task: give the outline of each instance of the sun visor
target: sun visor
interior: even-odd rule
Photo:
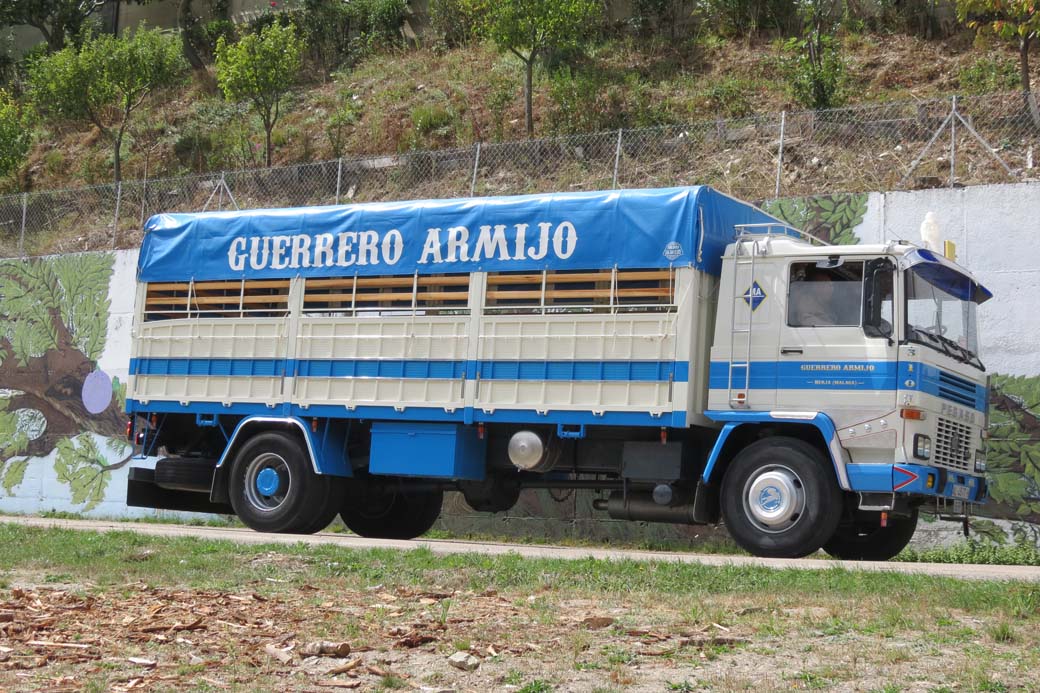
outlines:
[[[934,286],[959,299],[980,304],[992,298],[993,293],[958,266],[944,257],[928,249],[919,248],[908,252],[903,258],[901,263],[902,269],[909,269]]]

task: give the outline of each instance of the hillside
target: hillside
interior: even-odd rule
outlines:
[[[304,70],[314,81],[299,84],[274,132],[275,165],[429,148],[462,147],[481,142],[524,139],[522,68],[518,60],[486,43],[456,49],[416,46],[373,52],[352,67],[318,80],[316,70]],[[622,38],[606,40],[556,66],[556,72],[536,71],[534,87],[535,136],[699,121],[798,109],[785,80],[777,41],[725,40],[709,34],[702,38],[676,42]],[[136,116],[124,146],[123,174],[126,179],[167,177],[213,170],[229,170],[263,166],[262,131],[244,107],[224,101],[209,79],[194,78],[182,88],[154,95]],[[846,103],[853,104],[1015,89],[1017,76],[1016,53],[1006,43],[981,44],[967,31],[940,42],[905,36],[847,33],[841,40],[847,63]],[[57,126],[40,123],[22,182],[23,189],[41,190],[111,182],[111,147],[95,128],[79,122]]]

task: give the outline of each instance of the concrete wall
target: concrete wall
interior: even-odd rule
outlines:
[[[130,460],[122,434],[121,396],[127,373],[136,250],[0,262],[0,408],[0,512],[70,511],[99,516],[135,515],[124,506],[126,471],[130,464],[155,462]],[[928,211],[935,212],[944,235],[958,244],[960,262],[973,269],[997,296],[980,308],[983,357],[994,377],[995,392],[991,409],[994,437],[990,464],[996,515],[1009,523],[977,523],[977,529],[999,535],[1014,533],[1036,540],[1040,517],[1040,472],[1028,460],[1040,458],[1040,416],[1031,410],[1040,400],[1040,312],[1033,307],[1040,280],[1040,183],[911,192],[833,195],[765,203],[769,210],[833,242],[872,243],[895,239],[919,240],[919,225]],[[513,511],[493,516],[472,514],[457,496],[447,503],[442,525],[456,531],[516,533],[550,537],[569,535],[689,540],[711,533],[701,529],[609,521],[591,507],[591,494],[528,493]],[[30,301],[11,300],[14,295],[28,294]]]

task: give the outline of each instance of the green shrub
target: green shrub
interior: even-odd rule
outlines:
[[[621,128],[648,127],[662,124],[669,119],[663,108],[655,104],[650,87],[635,75],[629,75],[621,82],[613,81],[607,73],[594,70],[582,70],[562,69],[552,73],[550,79],[548,124],[554,132],[568,134],[615,130]]]
[[[797,29],[799,22],[797,3],[787,0],[706,0],[702,7],[707,20],[704,24],[715,27],[717,31],[730,36],[748,37],[761,33],[771,31],[781,34],[789,34]]]
[[[721,115],[732,118],[737,118],[751,115],[754,110],[751,97],[753,89],[753,85],[746,81],[731,77],[726,77],[714,83],[705,90],[704,95],[715,111]]]
[[[467,45],[480,38],[491,10],[491,0],[430,0],[428,9],[430,25],[448,47],[457,47]]]
[[[4,91],[0,89],[0,178],[16,173],[21,167],[25,161],[31,143],[29,120],[18,103]]]
[[[842,105],[845,101],[847,79],[845,61],[841,54],[839,41],[833,35],[820,35],[815,38],[790,38],[782,43],[783,53],[781,65],[786,75],[791,95],[799,104],[812,109],[827,109]]]
[[[1008,59],[992,59],[983,57],[975,60],[971,65],[960,70],[958,76],[958,80],[960,91],[967,94],[982,94],[994,92],[1014,90],[1019,87],[1019,70],[1015,61]]]

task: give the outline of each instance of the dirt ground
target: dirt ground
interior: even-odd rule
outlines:
[[[1040,691],[1040,640],[1029,616],[1019,625],[998,614],[981,616],[930,607],[915,609],[902,594],[895,606],[879,598],[839,599],[823,594],[810,598],[768,594],[728,594],[710,598],[586,592],[565,585],[479,591],[456,589],[450,571],[430,570],[428,587],[335,584],[322,586],[301,581],[306,567],[295,557],[269,552],[252,559],[276,568],[277,575],[220,590],[159,587],[141,583],[102,587],[32,570],[9,574],[0,595],[0,691],[331,691],[335,690],[506,691],[770,691],[808,689],[843,691]]]

